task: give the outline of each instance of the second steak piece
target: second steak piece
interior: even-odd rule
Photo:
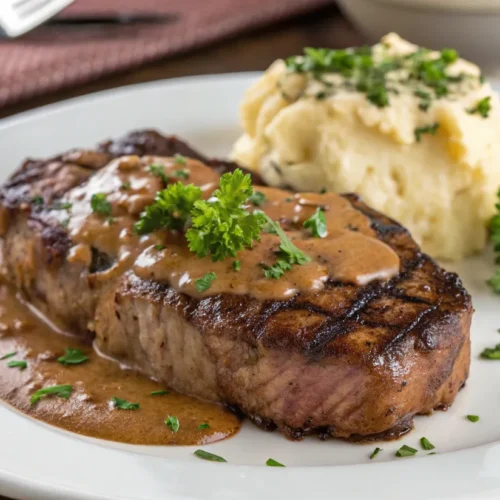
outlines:
[[[472,311],[470,299],[456,275],[443,271],[429,257],[422,255],[405,229],[361,203],[355,196],[345,196],[350,206],[367,217],[377,237],[396,252],[401,262],[401,272],[389,281],[360,285],[331,281],[315,293],[298,293],[285,300],[261,300],[246,294],[225,293],[193,298],[157,280],[138,277],[129,267],[119,268],[116,257],[105,251],[105,241],[86,256],[82,246],[77,248],[67,227],[64,211],[52,211],[33,204],[35,197],[43,195],[45,206],[52,206],[62,199],[72,199],[96,189],[92,182],[98,172],[105,179],[111,155],[121,153],[122,144],[154,142],[154,154],[172,139],[149,133],[136,135],[98,152],[73,153],[46,163],[31,162],[14,175],[2,191],[4,229],[4,265],[8,278],[53,319],[82,335],[94,336],[99,349],[180,391],[241,408],[255,422],[268,428],[276,427],[294,439],[308,433],[355,439],[395,435],[411,429],[413,415],[451,404],[468,375],[470,352],[469,328]],[[144,150],[127,152],[149,153]]]

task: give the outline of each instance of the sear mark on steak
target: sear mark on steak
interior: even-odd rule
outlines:
[[[357,209],[369,217],[378,237],[397,252],[402,265],[400,274],[386,283],[373,282],[363,287],[330,281],[322,291],[281,301],[260,301],[248,296],[224,294],[198,300],[177,292],[165,284],[140,279],[131,272],[108,281],[95,280],[94,276],[114,264],[106,255],[93,251],[90,267],[65,260],[72,241],[64,228],[48,218],[45,211],[30,202],[38,195],[51,204],[72,188],[85,183],[93,173],[115,157],[129,154],[170,156],[180,154],[202,160],[220,173],[235,170],[232,163],[208,159],[175,137],[165,137],[151,130],[133,132],[118,140],[101,143],[96,150],[74,151],[46,160],[28,160],[10,178],[0,192],[3,225],[3,269],[8,280],[20,289],[33,303],[53,319],[84,337],[91,331],[99,350],[182,392],[229,405],[243,412],[256,424],[268,430],[278,429],[293,440],[316,432],[321,438],[340,437],[357,441],[395,437],[411,429],[413,416],[449,406],[468,377],[470,358],[469,330],[472,313],[471,299],[455,274],[446,272],[420,250],[405,228],[365,205],[355,194],[343,195]]]

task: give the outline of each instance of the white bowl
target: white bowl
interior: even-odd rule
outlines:
[[[413,42],[426,47],[436,49],[448,47],[457,49],[462,56],[478,64],[489,74],[500,73],[500,0],[337,0],[347,16],[373,43],[385,34],[393,31]]]

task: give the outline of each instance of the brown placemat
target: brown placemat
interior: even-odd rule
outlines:
[[[91,81],[112,73],[135,67],[157,59],[191,50],[260,27],[331,4],[331,0],[119,0],[78,0],[61,14],[58,19],[90,17],[119,14],[160,14],[165,16],[164,22],[111,25],[66,25],[50,24],[40,27],[18,40],[0,40],[0,107],[20,102],[29,98]]]

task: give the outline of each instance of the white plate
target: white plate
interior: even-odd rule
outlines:
[[[237,437],[205,448],[228,459],[228,464],[203,462],[192,455],[195,447],[144,447],[114,444],[80,437],[31,420],[4,406],[0,406],[0,493],[22,499],[51,499],[254,500],[352,499],[458,499],[500,498],[500,362],[479,360],[478,355],[484,347],[500,343],[500,297],[495,297],[483,283],[492,272],[492,256],[468,260],[456,267],[473,297],[476,310],[472,327],[473,359],[469,382],[448,412],[438,412],[430,417],[416,417],[416,429],[399,441],[379,444],[385,450],[372,462],[368,458],[375,445],[355,445],[333,440],[322,442],[314,437],[298,443],[290,442],[276,433],[268,434],[247,423]],[[117,136],[135,128],[152,127],[181,136],[206,153],[224,156],[239,133],[237,110],[241,96],[255,75],[235,75],[184,79],[136,86],[80,98],[0,122],[1,175],[2,179],[26,156],[45,156],[76,146],[89,146],[106,137]],[[421,450],[415,458],[395,458],[394,453],[403,443],[418,448],[418,439],[425,435],[436,447],[437,456],[429,456]],[[263,465],[269,457],[285,463],[287,468],[268,468]],[[464,416],[468,414],[478,414],[482,419],[472,424]]]

